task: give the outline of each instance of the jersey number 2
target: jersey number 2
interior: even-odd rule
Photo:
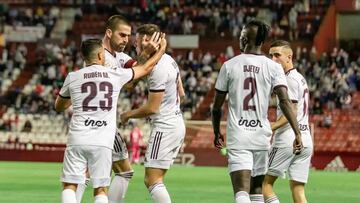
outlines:
[[[253,98],[256,93],[256,82],[255,78],[249,77],[244,80],[244,89],[247,90],[251,90],[249,94],[244,98],[243,103],[243,110],[246,111],[250,110],[250,109],[255,111],[256,110],[256,106],[254,105],[249,105],[249,101]]]
[[[97,106],[89,106],[90,101],[94,99],[97,95],[98,92],[96,83],[92,82],[86,82],[81,85],[81,93],[86,93],[90,92],[90,94],[83,100],[83,104],[82,105],[83,111],[95,111],[97,110]],[[111,83],[107,82],[102,82],[100,83],[99,84],[99,91],[103,92],[107,92],[104,94],[104,98],[107,99],[107,102],[103,100],[100,100],[99,103],[101,110],[106,111],[104,110],[110,111],[112,108],[112,99],[113,87]]]

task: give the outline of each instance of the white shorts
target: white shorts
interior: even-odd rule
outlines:
[[[145,156],[144,166],[147,167],[165,169],[169,169],[177,155],[183,143],[185,135],[185,126],[183,122],[176,128],[172,129],[163,129],[155,127],[151,130],[151,134],[149,140],[147,150]]]
[[[281,148],[273,147],[270,153],[269,158],[269,166],[267,174],[272,176],[281,177],[285,175],[285,172],[287,172],[290,180],[292,180],[303,183],[306,183],[308,178],[310,166],[311,158],[313,150],[311,147],[305,147],[299,155],[293,155],[293,147],[285,148]]]
[[[121,160],[129,159],[127,158],[129,157],[127,148],[125,140],[121,137],[119,130],[117,128],[117,130],[114,141],[114,145],[112,153],[112,161],[115,162]]]
[[[268,154],[268,150],[246,150],[228,149],[228,168],[230,173],[235,171],[244,170],[251,170],[251,176],[253,177],[266,174],[267,166]]]
[[[92,182],[93,188],[106,187],[110,185],[111,171],[112,166],[111,155],[112,150],[108,148],[99,146],[68,146],[65,151],[64,156],[62,175],[60,179],[62,182],[78,184],[84,184],[86,179],[85,174],[87,169],[89,170],[90,178]]]

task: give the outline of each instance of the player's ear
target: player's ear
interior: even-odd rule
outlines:
[[[106,29],[106,36],[109,38],[111,38],[112,34],[112,30],[110,29]]]

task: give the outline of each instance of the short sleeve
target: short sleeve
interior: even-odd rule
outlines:
[[[165,91],[165,84],[167,80],[167,72],[165,71],[161,71],[162,67],[158,64],[153,70],[150,74],[148,79],[149,87],[149,91],[152,92],[160,92]]]
[[[59,93],[59,96],[65,99],[70,99],[70,88],[69,90],[70,85],[70,81],[71,81],[70,77],[71,73],[69,73],[65,79],[65,80],[61,89]]]
[[[219,72],[215,86],[215,89],[219,91],[226,92],[228,92],[228,72],[226,67],[226,63],[224,63],[220,70],[220,72]]]
[[[275,66],[270,70],[272,71],[271,76],[271,81],[272,91],[273,91],[275,87],[279,86],[283,86],[287,88],[288,87],[286,77],[284,72],[283,69],[280,64],[275,63]]]
[[[134,78],[134,72],[133,68],[123,69],[125,68],[118,68],[117,70],[116,68],[116,73],[118,74],[120,82],[121,87],[127,83],[133,80]]]
[[[293,103],[297,103],[299,99],[299,84],[295,79],[291,77],[287,77],[288,91],[289,98]]]

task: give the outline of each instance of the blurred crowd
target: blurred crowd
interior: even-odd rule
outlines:
[[[208,37],[219,37],[229,35],[238,38],[242,24],[254,18],[268,19],[273,28],[271,39],[280,38],[295,40],[299,37],[312,39],[321,22],[320,14],[309,10],[309,7],[317,7],[319,2],[315,0],[309,1],[295,1],[295,4],[288,6],[279,1],[266,0],[262,2],[264,6],[258,7],[260,1],[252,0],[235,1],[201,0],[196,2],[171,0],[167,1],[150,1],[142,0],[136,3],[132,1],[123,1],[122,7],[110,4],[104,5],[86,4],[77,9],[75,19],[80,21],[84,14],[95,13],[102,15],[110,15],[116,13],[121,13],[128,17],[130,21],[139,22],[152,22],[160,25],[165,32],[175,34],[197,34]],[[69,40],[64,43],[52,40],[37,45],[36,51],[35,69],[32,78],[25,87],[16,87],[9,90],[5,98],[6,89],[0,89],[0,100],[1,105],[0,112],[0,118],[9,106],[15,108],[16,112],[27,114],[56,114],[52,106],[57,95],[68,72],[81,68],[83,64],[76,41]],[[318,59],[316,48],[294,47],[294,65],[307,79],[311,95],[310,109],[313,114],[322,114],[324,110],[338,108],[352,108],[352,96],[355,92],[360,90],[360,57],[351,59],[346,51],[336,47],[329,53],[322,53]],[[206,94],[212,89],[218,72],[224,62],[235,55],[234,50],[239,44],[235,44],[217,53],[212,53],[206,50],[188,50],[187,53],[174,54],[174,57],[181,68],[181,76],[186,94],[185,100],[182,107],[186,118],[190,118]],[[31,25],[48,27],[46,36],[50,36],[50,32],[61,12],[59,8],[54,6],[17,9],[1,6],[0,11],[4,13],[1,18],[1,22],[9,25],[18,26]],[[23,70],[27,63],[27,56],[29,51],[23,43],[10,43],[3,47],[0,64],[1,85],[7,78],[11,78],[16,69]],[[120,97],[119,112],[138,107],[146,101],[147,95],[146,80],[139,82],[135,89],[130,92],[124,91]],[[302,30],[298,24],[298,17],[310,15],[314,17],[302,25],[307,28]],[[10,130],[9,120],[0,120],[0,130]],[[129,55],[135,57],[134,50],[130,50]],[[31,130],[29,122],[25,131]],[[71,112],[64,116],[69,119]],[[168,54],[173,54],[170,49]],[[324,1],[325,5],[330,2]]]
[[[109,16],[113,14],[122,14],[128,18],[131,22],[150,22],[159,25],[166,33],[181,34],[197,34],[208,37],[231,37],[238,38],[242,25],[252,19],[261,19],[268,23],[272,28],[272,36],[275,38],[286,38],[292,40],[296,40],[299,38],[311,40],[321,24],[321,18],[324,14],[331,0],[322,1],[322,5],[318,0],[295,0],[289,3],[287,1],[275,0],[227,0],[223,1],[217,0],[213,0],[183,1],[179,0],[157,1],[139,0],[141,1],[124,1],[120,4],[89,4],[82,6],[81,13],[93,14]],[[80,14],[78,20],[82,20]]]

